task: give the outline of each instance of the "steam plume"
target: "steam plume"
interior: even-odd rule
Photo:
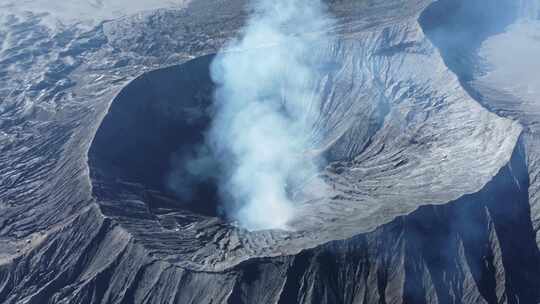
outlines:
[[[307,156],[313,142],[313,125],[318,116],[319,102],[313,94],[313,87],[316,79],[313,61],[306,59],[313,41],[325,39],[323,33],[331,20],[325,15],[322,4],[318,1],[296,0],[263,0],[253,3],[254,15],[250,18],[239,39],[231,43],[217,56],[212,65],[212,77],[218,88],[215,93],[216,114],[207,139],[213,152],[221,163],[224,174],[220,178],[220,189],[229,215],[239,221],[241,225],[249,229],[287,229],[287,222],[294,217],[294,205],[291,199],[291,192],[298,183],[316,174],[317,162]]]

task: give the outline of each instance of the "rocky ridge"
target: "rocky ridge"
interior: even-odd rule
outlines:
[[[513,23],[518,17],[519,8],[509,1],[497,1],[497,5],[480,6],[486,1],[461,2],[335,1],[329,5],[339,21],[331,31],[338,37],[331,45],[319,45],[313,57],[321,61],[320,84],[313,90],[324,98],[320,150],[331,161],[322,174],[333,187],[331,195],[302,203],[302,218],[293,232],[273,231],[247,233],[205,211],[185,209],[146,177],[126,168],[154,152],[166,153],[170,150],[141,149],[125,159],[119,157],[133,139],[151,142],[152,133],[144,135],[144,128],[174,132],[204,125],[204,104],[209,102],[212,87],[206,71],[212,54],[237,31],[245,15],[242,1],[232,1],[218,16],[204,17],[216,1],[194,1],[184,8],[151,11],[98,24],[90,30],[70,27],[52,29],[41,23],[41,15],[2,16],[4,42],[0,53],[1,119],[0,226],[0,301],[10,303],[156,303],[168,300],[175,303],[500,303],[537,303],[540,268],[537,243],[536,138],[532,111],[519,108],[519,96],[511,100],[484,88],[490,83],[477,84],[478,47],[488,38],[504,31],[492,18]],[[470,24],[465,11],[486,28],[456,45],[440,45],[437,34]],[[151,114],[159,115],[179,102],[177,96],[182,96],[181,108],[163,124],[136,124],[149,101],[159,101]],[[440,21],[442,12],[455,17]],[[179,121],[191,113],[191,121]],[[452,59],[465,58],[465,64]]]

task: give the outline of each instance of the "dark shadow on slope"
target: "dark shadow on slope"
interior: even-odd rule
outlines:
[[[175,208],[186,209],[206,215],[217,215],[218,196],[216,183],[211,179],[192,181],[187,172],[180,172],[184,169],[173,161],[195,152],[193,147],[199,147],[204,141],[204,133],[208,128],[211,118],[210,108],[214,86],[208,70],[214,56],[210,55],[198,58],[181,65],[157,70],[144,74],[127,85],[114,100],[108,113],[99,128],[89,151],[89,163],[94,186],[94,194],[103,199],[107,199],[135,184],[146,191],[146,202],[152,208],[165,208],[169,210]],[[168,178],[174,168],[178,182],[189,181],[189,185],[193,195],[188,196],[179,196],[175,193],[173,185],[168,186]]]
[[[406,263],[407,275],[411,278],[406,285],[406,303],[418,303],[417,297],[425,291],[419,293],[417,283],[422,279],[417,270],[419,266],[415,258],[424,261],[435,286],[438,298],[441,303],[451,303],[456,295],[465,295],[467,291],[465,284],[464,269],[456,266],[465,262],[482,297],[489,303],[497,303],[497,294],[502,294],[503,289],[509,303],[537,303],[540,299],[540,291],[537,286],[540,281],[540,253],[536,244],[535,232],[531,223],[528,188],[529,184],[528,173],[521,147],[517,146],[509,164],[501,169],[497,175],[479,192],[465,196],[448,205],[423,207],[404,219],[408,245],[408,258]],[[497,287],[497,282],[505,285]],[[502,266],[496,264],[502,261]]]

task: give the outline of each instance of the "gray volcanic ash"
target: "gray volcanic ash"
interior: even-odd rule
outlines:
[[[103,11],[107,7],[121,7],[127,1],[81,1],[44,6],[42,1],[0,3],[0,303],[493,303],[540,303],[540,153],[537,65],[538,1],[528,0],[359,0],[298,1],[194,0],[177,3],[139,1],[125,10]]]

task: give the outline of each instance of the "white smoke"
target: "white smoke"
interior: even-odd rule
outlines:
[[[220,189],[230,216],[239,221],[241,226],[251,230],[266,229],[287,229],[287,223],[295,216],[295,209],[291,194],[296,186],[305,179],[316,177],[317,161],[311,158],[309,151],[314,141],[313,125],[319,114],[319,101],[313,93],[316,80],[315,62],[307,59],[315,40],[320,41],[326,38],[323,33],[330,24],[330,19],[325,15],[323,6],[319,1],[297,0],[263,0],[253,3],[254,12],[241,34],[241,38],[231,43],[217,56],[212,65],[212,77],[217,86],[215,97],[216,114],[208,136],[209,145],[226,172],[220,179],[221,185]]]
[[[482,45],[479,51],[479,55],[489,68],[488,72],[475,81],[481,85],[494,87],[520,99],[524,107],[528,104],[537,104],[540,98],[540,0],[520,0],[518,4],[518,19],[499,34],[489,37]]]
[[[540,1],[538,0],[518,0],[518,9],[519,9],[518,13],[519,17],[523,19],[534,20],[540,18]]]

